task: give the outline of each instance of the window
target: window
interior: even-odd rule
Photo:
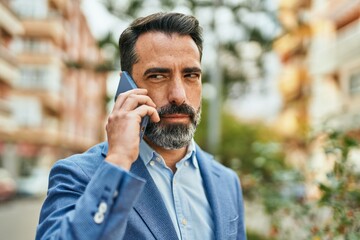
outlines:
[[[61,72],[58,67],[50,66],[29,66],[20,68],[20,78],[16,85],[20,88],[26,89],[43,90],[55,92],[59,92],[61,87]]]
[[[28,52],[37,54],[40,53],[50,54],[54,55],[55,50],[54,46],[51,41],[40,40],[32,38],[29,38],[25,39],[17,39],[11,42],[10,50],[16,53]]]
[[[11,102],[13,111],[13,115],[16,123],[20,126],[29,127],[38,127],[41,125],[42,117],[42,108],[41,104],[39,100],[33,97],[14,97]]]
[[[30,0],[32,1],[26,0],[12,0],[11,2],[10,0],[12,10],[20,16],[18,17],[28,18],[43,19],[47,17],[48,7],[47,0]]]
[[[42,41],[34,39],[28,39],[24,40],[24,48],[23,50],[27,52],[45,53],[47,53],[51,51],[51,43],[47,41]]]
[[[358,71],[351,73],[351,75],[349,77],[349,90],[348,88],[349,93],[351,96],[358,95],[360,94],[360,68]]]

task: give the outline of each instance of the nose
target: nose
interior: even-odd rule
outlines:
[[[169,102],[172,104],[178,105],[178,106],[182,104],[186,101],[186,93],[184,85],[181,79],[179,78],[172,80],[172,84],[169,85],[168,98]]]

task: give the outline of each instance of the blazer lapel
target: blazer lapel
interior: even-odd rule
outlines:
[[[146,181],[143,191],[140,196],[134,207],[135,211],[140,215],[156,239],[162,239],[166,240],[171,239],[178,239],[177,234],[175,230],[171,219],[168,213],[165,205],[162,199],[162,197],[154,182],[146,168],[143,161],[139,157],[133,164],[130,171],[135,174],[145,179]]]
[[[196,156],[198,161],[201,174],[204,184],[206,195],[213,213],[214,224],[215,228],[215,239],[223,239],[224,233],[225,219],[223,218],[223,214],[221,214],[220,204],[220,200],[221,196],[220,197],[216,190],[217,189],[216,184],[219,176],[216,172],[212,170],[212,161],[216,161],[212,158],[206,156],[204,152],[196,145]]]

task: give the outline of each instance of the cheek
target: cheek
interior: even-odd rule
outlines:
[[[157,107],[158,108],[166,104],[167,104],[167,99],[164,91],[159,88],[148,88],[148,95],[153,101]]]
[[[148,95],[153,101],[157,107],[158,108],[169,104],[168,95],[167,89],[166,86],[161,86],[153,87],[154,86],[146,88],[148,89]],[[185,88],[186,94],[186,102],[190,105],[196,109],[200,108],[202,96],[202,89],[201,85],[190,85]]]
[[[190,104],[191,105],[197,109],[201,104],[202,95],[202,91],[201,86],[198,86],[194,87],[194,86],[189,89],[188,90],[187,94],[188,100]]]

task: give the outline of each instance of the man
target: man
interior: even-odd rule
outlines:
[[[36,239],[135,239],[162,239],[166,240],[179,239],[245,239],[242,193],[238,178],[234,172],[222,166],[195,144],[193,136],[200,119],[201,101],[201,71],[202,43],[201,28],[194,17],[176,13],[157,13],[134,21],[121,35],[119,41],[122,70],[130,73],[139,88],[120,94],[109,117],[106,128],[108,141],[95,146],[86,152],[57,162],[50,173],[48,194],[42,209]],[[139,137],[141,119],[147,115],[151,117],[142,141]]]

